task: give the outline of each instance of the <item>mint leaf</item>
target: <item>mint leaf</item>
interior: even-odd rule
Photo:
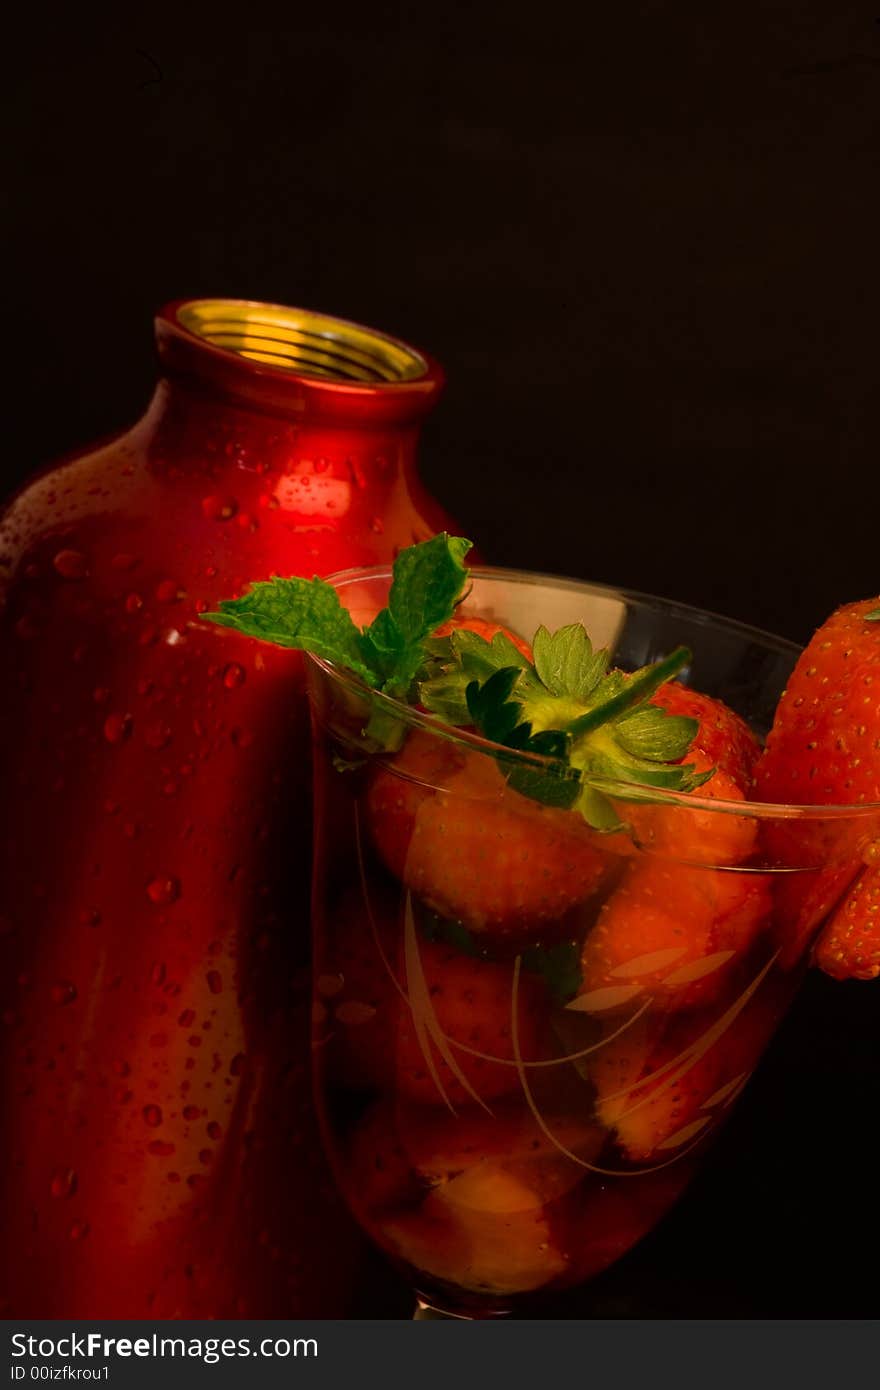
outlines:
[[[365,631],[359,632],[333,586],[320,579],[278,578],[256,583],[239,599],[222,601],[217,612],[205,614],[204,620],[283,647],[306,650],[354,673],[369,685],[391,695],[405,696],[428,657],[423,644],[434,629],[452,616],[468,575],[463,562],[472,542],[444,533],[401,551],[394,563],[388,604]]]
[[[341,605],[337,591],[322,579],[275,578],[253,584],[247,593],[237,599],[221,601],[219,612],[204,614],[205,619],[249,636],[287,648],[309,651],[322,658],[349,669],[368,683],[375,684],[376,672],[363,653],[361,635],[347,610]]]
[[[387,694],[405,696],[425,662],[424,642],[436,628],[451,617],[463,590],[467,574],[463,561],[472,542],[442,533],[429,540],[401,551],[394,563],[388,604],[363,634],[363,649],[368,661],[381,675],[381,689]]]
[[[871,622],[876,622],[880,621],[880,608],[879,608],[865,615],[865,620]]]
[[[408,643],[420,642],[451,617],[456,603],[461,595],[467,574],[463,559],[472,546],[470,541],[460,537],[451,537],[444,532],[427,541],[401,551],[393,565],[393,580],[389,594],[388,611],[398,631]]]

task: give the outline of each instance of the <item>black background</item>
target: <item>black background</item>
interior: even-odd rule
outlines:
[[[368,322],[432,350],[449,371],[449,393],[425,432],[423,477],[493,560],[666,593],[803,639],[837,601],[878,591],[878,177],[880,173],[880,4],[836,0],[587,4],[290,4],[276,15],[238,10],[35,13],[7,45],[3,81],[13,157],[6,179],[4,487],[10,490],[46,459],[128,424],[142,409],[153,383],[150,312],[168,297],[219,293],[303,304]],[[880,1237],[873,1128],[880,1073],[880,986],[837,985],[814,975],[696,1186],[661,1228],[604,1279],[565,1305],[571,1315],[865,1317],[876,1313],[875,1248]],[[393,1280],[372,1293],[373,1312],[406,1306]]]

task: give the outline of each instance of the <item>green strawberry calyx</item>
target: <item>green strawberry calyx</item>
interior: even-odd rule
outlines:
[[[533,664],[516,651],[517,661],[490,671],[493,662],[507,662],[511,643],[497,636],[490,642],[462,629],[430,646],[440,670],[428,673],[418,688],[423,706],[452,722],[470,725],[497,745],[551,759],[551,767],[511,763],[505,769],[510,783],[523,793],[548,804],[577,808],[595,829],[618,829],[620,820],[608,799],[597,787],[598,782],[628,783],[681,792],[693,791],[713,775],[682,763],[698,730],[697,720],[669,714],[648,702],[653,694],[691,662],[691,652],[682,646],[660,661],[631,674],[610,667],[609,652],[595,651],[582,624],[571,624],[552,634],[542,626],[535,635]],[[457,706],[458,691],[463,685],[466,714]]]
[[[695,790],[712,775],[683,762],[698,728],[697,720],[669,714],[648,702],[656,690],[690,663],[691,654],[685,647],[633,674],[610,668],[610,653],[594,650],[583,624],[571,624],[551,634],[543,625],[534,636],[532,661],[501,631],[489,641],[463,627],[440,639],[435,631],[453,616],[466,590],[468,539],[441,534],[401,551],[394,563],[387,605],[369,625],[358,629],[334,587],[322,579],[276,578],[253,584],[243,596],[221,602],[218,611],[203,615],[206,621],[282,647],[307,651],[354,674],[368,689],[420,706],[448,725],[476,730],[499,747],[535,757],[520,759],[496,755],[511,787],[544,804],[577,809],[597,830],[619,829],[620,819],[598,784],[612,782],[684,792]],[[400,745],[405,729],[386,709],[375,708],[364,733],[371,746],[391,751]]]

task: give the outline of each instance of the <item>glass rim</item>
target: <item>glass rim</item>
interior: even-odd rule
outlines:
[[[764,802],[713,798],[609,778],[591,777],[589,785],[609,796],[625,800],[679,806],[685,809],[739,815],[757,819],[838,820],[867,818],[880,812],[880,802],[816,804]],[[474,578],[530,585],[547,585],[635,602],[710,624],[750,638],[782,654],[799,655],[804,649],[796,643],[739,620],[675,600],[637,590],[541,572],[490,566],[471,566],[468,573]],[[325,659],[305,651],[306,659],[352,693],[370,698],[404,724],[505,762],[535,769],[559,767],[558,761],[545,755],[510,748],[465,729],[447,724],[435,716],[375,690],[353,673]],[[390,564],[367,567],[352,567],[324,576],[325,582],[339,589],[350,583],[393,578]]]

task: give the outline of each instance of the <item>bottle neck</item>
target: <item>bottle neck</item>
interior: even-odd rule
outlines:
[[[400,341],[356,324],[307,311],[245,301],[193,300],[167,305],[156,318],[156,333],[162,376],[142,427],[148,438],[148,462],[154,472],[204,472],[215,476],[229,467],[284,476],[314,473],[351,477],[364,485],[389,480],[389,474],[410,470],[421,418],[432,408],[442,388],[442,371],[431,359]]]

